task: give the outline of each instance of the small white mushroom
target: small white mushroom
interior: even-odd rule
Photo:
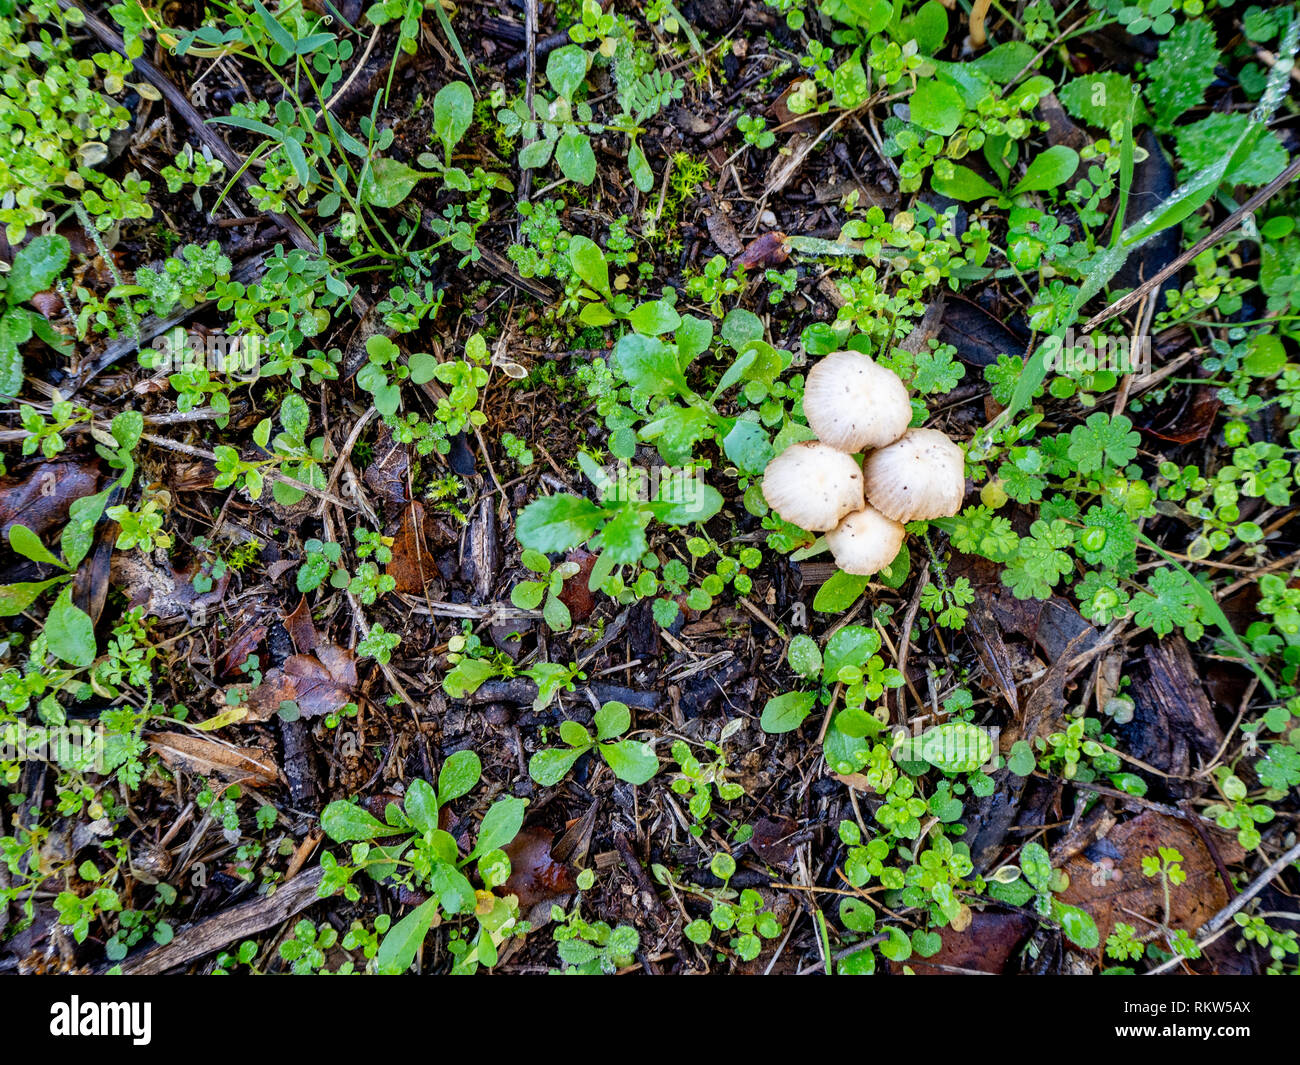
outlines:
[[[866,576],[876,573],[890,564],[898,554],[905,534],[903,525],[885,516],[869,505],[845,517],[837,527],[826,534],[826,541],[839,568],[847,573]]]
[[[913,413],[905,385],[894,372],[878,364],[866,355],[852,351],[830,353],[808,372],[804,390],[804,411],[809,425],[823,443],[842,451],[854,453],[891,444],[906,431]]]
[[[959,511],[965,494],[964,455],[961,449],[942,432],[931,429],[911,429],[894,443],[872,453],[867,459],[864,470],[867,497],[872,506],[891,519],[903,523],[954,515]]]
[[[807,442],[792,445],[768,463],[763,480],[763,494],[769,506],[783,519],[806,530],[823,531],[833,529],[845,515],[864,506],[861,469],[851,455],[817,442]]]

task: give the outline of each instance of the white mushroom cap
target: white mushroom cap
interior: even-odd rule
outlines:
[[[905,433],[913,413],[904,382],[892,371],[879,365],[868,356],[854,351],[840,351],[828,355],[809,371],[805,383],[803,403],[808,424],[822,442],[842,451],[853,453],[890,444]]]
[[[964,455],[961,449],[942,432],[931,429],[911,429],[896,442],[869,455],[864,470],[867,498],[874,507],[891,519],[901,522],[951,516],[960,510],[965,492]]]
[[[839,568],[847,573],[866,576],[876,573],[890,564],[897,555],[901,547],[905,532],[903,525],[885,516],[869,504],[863,509],[845,517],[837,527],[826,534],[826,541]]]
[[[807,442],[792,445],[769,462],[763,478],[763,494],[769,506],[783,519],[806,530],[823,531],[833,529],[846,514],[864,506],[862,473],[852,456],[818,442]]]

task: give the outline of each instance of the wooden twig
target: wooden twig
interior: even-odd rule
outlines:
[[[1143,299],[1166,279],[1234,229],[1246,215],[1259,208],[1300,173],[1300,156],[1296,156],[1279,176],[1256,193],[1206,236],[1128,294],[1087,321],[1079,331],[1084,334],[1091,332],[1106,321],[1124,312]]]
[[[318,867],[288,879],[272,894],[242,903],[179,931],[171,942],[129,957],[120,963],[121,973],[131,975],[158,975],[186,965],[239,939],[255,935],[292,917],[319,899],[318,890],[325,871]]]

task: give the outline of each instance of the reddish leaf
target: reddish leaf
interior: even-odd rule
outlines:
[[[786,234],[778,231],[772,231],[761,235],[749,243],[733,262],[733,268],[760,269],[777,266],[786,262],[789,256]]]
[[[265,721],[277,713],[284,702],[294,702],[303,718],[311,718],[329,714],[356,700],[357,675],[355,653],[333,644],[322,644],[316,648],[315,654],[296,654],[289,657],[282,667],[268,671],[261,684],[255,687],[244,685],[238,689],[247,693],[247,722]]]
[[[417,501],[411,501],[403,511],[392,549],[392,558],[386,569],[387,574],[396,580],[395,592],[416,595],[423,594],[426,582],[432,579],[437,573],[424,532],[424,507]]]
[[[304,654],[312,652],[317,646],[319,639],[312,620],[310,608],[304,596],[291,614],[283,617],[283,623],[293,641],[297,651]]]
[[[549,901],[572,892],[575,887],[569,866],[552,858],[551,849],[554,834],[540,827],[526,827],[504,849],[510,860],[512,872],[504,887],[505,893],[518,896],[520,909],[525,912],[538,903]]]

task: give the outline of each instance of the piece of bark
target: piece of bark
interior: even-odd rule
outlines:
[[[252,936],[289,919],[319,899],[318,890],[325,871],[318,867],[299,874],[280,886],[273,894],[244,902],[187,927],[182,927],[170,942],[130,956],[120,963],[122,973],[128,975],[159,975],[186,965],[206,955],[214,953],[234,941]]]

